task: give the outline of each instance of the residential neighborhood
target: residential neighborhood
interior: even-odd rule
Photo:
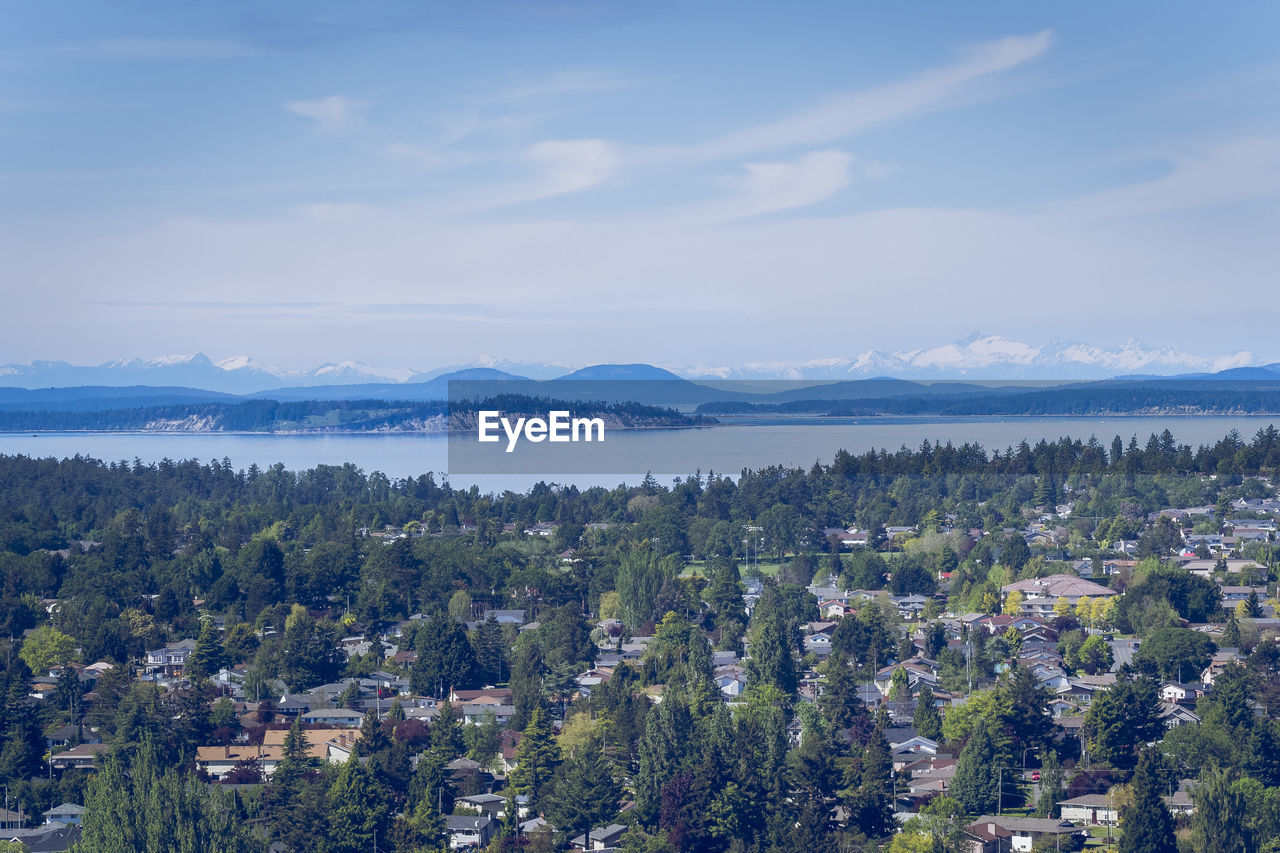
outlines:
[[[776,830],[811,845],[836,837],[893,851],[929,837],[948,850],[1108,849],[1131,825],[1134,798],[1146,797],[1179,838],[1199,837],[1209,795],[1243,783],[1280,786],[1280,768],[1263,759],[1280,740],[1280,655],[1273,530],[1280,508],[1272,481],[1256,474],[1221,484],[1188,472],[1217,502],[1127,510],[1097,521],[1103,473],[1033,490],[1028,502],[1053,490],[1056,502],[1008,504],[1002,518],[973,503],[933,505],[915,524],[807,527],[789,505],[775,500],[747,523],[738,549],[728,521],[660,515],[685,492],[695,508],[719,494],[740,502],[757,483],[689,480],[667,491],[651,483],[617,493],[625,509],[584,522],[505,523],[477,518],[457,494],[437,486],[411,525],[356,525],[345,543],[301,536],[307,513],[335,512],[327,498],[247,537],[235,552],[175,526],[139,578],[156,580],[112,605],[111,636],[88,633],[83,592],[6,599],[17,640],[6,677],[11,737],[28,744],[20,777],[11,775],[1,834],[30,850],[91,849],[114,796],[167,797],[185,777],[202,815],[235,814],[222,828],[247,849],[304,850],[297,826],[318,820],[363,842],[350,797],[372,804],[386,849],[731,849],[722,820],[764,841]],[[35,550],[11,565],[53,567],[64,576],[109,570],[128,538],[109,520],[77,558]],[[349,586],[336,593],[312,580],[324,565],[355,567]],[[412,576],[431,599],[398,596],[384,579]],[[213,581],[176,581],[210,558],[222,563]],[[1217,760],[1235,743],[1246,775],[1232,777]],[[555,501],[600,512],[603,490],[589,504],[563,493]],[[1211,531],[1267,531],[1266,537],[1207,534]],[[251,592],[267,578],[277,599]],[[879,488],[850,480],[867,497]]]

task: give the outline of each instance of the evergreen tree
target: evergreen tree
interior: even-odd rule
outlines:
[[[829,807],[819,799],[811,798],[805,800],[795,821],[794,829],[787,835],[784,844],[774,848],[789,853],[810,853],[814,851],[835,849],[835,839]]]
[[[978,723],[960,754],[949,795],[957,800],[966,813],[974,815],[993,813],[998,805],[1000,785],[999,752],[991,730],[991,723]]]
[[[1090,757],[1095,760],[1106,761],[1117,767],[1133,766],[1138,746],[1158,740],[1166,730],[1159,712],[1159,698],[1155,684],[1150,679],[1140,678],[1134,681],[1120,681],[1094,698],[1085,717],[1084,726]]]
[[[1133,803],[1122,809],[1120,819],[1121,836],[1119,846],[1120,853],[1176,853],[1177,849],[1172,818],[1162,798],[1163,786],[1160,777],[1160,761],[1157,751],[1145,748],[1138,756],[1138,761],[1131,783]]]
[[[644,733],[638,746],[639,760],[634,786],[638,808],[643,819],[650,820],[656,818],[661,799],[661,792],[666,783],[684,768],[693,749],[692,722],[687,708],[681,701],[664,701],[647,714]]]
[[[1015,665],[1003,678],[1000,686],[1001,722],[1009,742],[1008,748],[1011,755],[1019,756],[1027,749],[1032,749],[1038,754],[1047,749],[1054,742],[1055,726],[1048,706],[1049,698],[1047,691],[1040,686],[1028,668]]]
[[[195,649],[188,660],[183,674],[194,680],[207,679],[217,674],[227,663],[227,657],[219,638],[217,629],[211,620],[205,618],[202,622]]]
[[[115,755],[105,758],[99,772],[93,775],[85,791],[85,811],[82,835],[75,848],[80,853],[118,853],[125,850],[172,851],[176,853],[240,853],[254,848],[245,832],[230,796],[161,762],[153,745],[148,739],[131,755]]]
[[[454,705],[447,701],[440,705],[438,716],[430,732],[431,747],[452,759],[463,755],[466,750],[466,742],[463,730],[462,712]]]
[[[1227,771],[1214,767],[1203,772],[1192,794],[1195,810],[1192,816],[1191,833],[1193,848],[1199,853],[1236,853],[1255,849],[1249,828],[1247,802],[1242,791],[1234,785]]]
[[[540,708],[533,712],[529,723],[523,731],[521,739],[516,749],[516,766],[511,775],[510,782],[518,793],[528,796],[531,807],[539,807],[541,798],[547,791],[550,782],[560,761],[559,749],[555,741],[548,715]]]
[[[832,654],[821,668],[826,678],[823,693],[818,697],[817,705],[831,725],[838,729],[852,728],[862,722],[866,727],[866,731],[870,729],[870,715],[858,694],[858,681],[847,657],[842,654]]]
[[[528,642],[522,644],[518,644],[511,670],[510,686],[513,696],[514,714],[510,723],[515,730],[523,729],[528,723],[535,709],[542,707],[544,702],[543,679],[543,667],[541,653],[536,644]]]
[[[452,689],[469,689],[475,686],[476,663],[474,650],[461,625],[443,611],[437,611],[417,629],[414,645],[419,656],[410,673],[412,687],[415,691],[442,698]]]
[[[774,686],[788,699],[794,694],[797,682],[795,652],[795,645],[791,641],[790,631],[781,611],[776,588],[768,587],[757,604],[749,655],[746,665],[749,684]]]
[[[1241,643],[1241,636],[1239,623],[1235,613],[1234,609],[1227,609],[1227,619],[1222,638],[1222,646],[1225,648],[1239,648]]]
[[[39,719],[36,706],[29,701],[31,671],[21,658],[14,657],[4,674],[3,691],[3,716],[0,720],[0,734],[3,738],[3,743],[0,747],[0,778],[8,780],[26,779],[39,771],[42,760],[43,748]]]
[[[616,814],[621,790],[598,744],[592,740],[578,750],[563,763],[557,771],[551,789],[555,793],[545,800],[545,811],[550,822],[571,838],[605,823]]]
[[[379,786],[368,768],[354,756],[342,765],[341,769],[334,778],[327,795],[328,809],[328,826],[325,834],[326,850],[335,853],[360,853],[372,849],[374,837],[388,838],[391,821],[391,810],[386,791]]]
[[[941,718],[935,705],[934,695],[929,685],[923,685],[918,695],[918,703],[913,716],[912,724],[918,735],[936,741],[940,740],[942,732]]]
[[[1056,751],[1050,749],[1045,755],[1042,762],[1040,793],[1037,803],[1036,815],[1040,817],[1058,817],[1060,813],[1059,803],[1065,796],[1064,773]]]
[[[853,819],[862,833],[870,838],[881,838],[895,831],[892,763],[883,733],[878,728],[873,734],[863,754],[860,783],[853,800],[851,811]]]
[[[338,677],[346,658],[336,644],[336,635],[331,623],[314,620],[301,605],[295,605],[287,619],[280,649],[280,677],[292,690],[297,691],[332,681]]]
[[[454,793],[451,776],[445,767],[450,759],[440,749],[432,748],[422,753],[409,786],[408,804],[411,810],[416,811],[425,802],[439,814],[450,814],[454,806]]]
[[[296,717],[283,743],[281,759],[271,777],[265,796],[268,819],[274,836],[292,849],[297,848],[298,837],[307,823],[301,817],[309,812],[317,803],[307,801],[308,777],[318,766],[318,761],[310,755],[307,739],[299,717]]]
[[[486,683],[500,684],[509,673],[506,663],[506,652],[501,627],[491,613],[490,616],[478,625],[473,633],[473,639],[476,663],[479,675]]]

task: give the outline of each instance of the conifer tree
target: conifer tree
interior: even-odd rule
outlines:
[[[882,730],[877,729],[873,734],[863,754],[860,783],[853,800],[853,817],[862,833],[870,838],[881,838],[893,832],[895,827],[894,814],[892,763]]]
[[[1139,754],[1136,768],[1131,783],[1133,794],[1133,804],[1123,808],[1120,818],[1120,853],[1176,853],[1177,849],[1172,818],[1161,796],[1163,786],[1159,777],[1159,756],[1153,749],[1145,749]]]
[[[544,807],[550,822],[572,838],[606,822],[616,814],[621,790],[598,744],[593,741],[586,744],[560,766],[551,789],[554,793],[544,801]]]
[[[341,769],[334,778],[327,795],[328,811],[327,850],[336,853],[361,853],[372,848],[375,836],[387,838],[391,823],[391,811],[386,792],[379,786],[370,770],[354,757],[342,765]]]
[[[541,798],[546,791],[560,761],[559,749],[555,741],[548,716],[542,709],[536,709],[523,732],[516,750],[516,766],[511,775],[511,783],[519,793],[528,796],[531,807],[539,807]]]
[[[195,647],[184,670],[185,675],[194,680],[206,679],[216,675],[227,663],[227,658],[216,629],[211,619],[205,619],[202,623]]]
[[[918,735],[937,742],[941,737],[941,718],[935,705],[934,695],[930,687],[923,685],[918,695],[918,703],[914,713],[912,723]]]
[[[989,724],[976,725],[960,755],[950,791],[950,796],[957,800],[966,813],[976,815],[991,813],[997,808],[1000,781],[997,766],[998,751]]]

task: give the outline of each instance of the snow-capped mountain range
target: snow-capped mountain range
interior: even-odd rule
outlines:
[[[1254,354],[1246,351],[1211,357],[1194,355],[1172,347],[1151,348],[1134,339],[1111,349],[1073,341],[1055,341],[1038,346],[997,335],[972,335],[960,341],[935,347],[895,351],[869,350],[853,358],[816,360],[807,362],[763,362],[724,367],[664,365],[687,377],[808,379],[813,378],[865,378],[875,376],[924,379],[963,378],[978,379],[1098,379],[1129,375],[1175,375],[1189,373],[1208,373],[1260,364]]]
[[[1111,349],[1065,340],[1037,346],[998,335],[974,335],[956,342],[934,347],[895,351],[869,350],[858,355],[800,362],[776,361],[726,365],[656,362],[660,366],[689,379],[853,379],[885,376],[922,379],[1097,379],[1128,375],[1171,375],[1215,372],[1236,368],[1260,366],[1260,361],[1250,352],[1205,357],[1170,347],[1150,348],[1135,340]],[[473,361],[427,370],[376,367],[357,361],[326,363],[305,371],[275,368],[247,356],[234,356],[215,361],[201,353],[144,359],[120,359],[93,366],[74,365],[62,360],[0,365],[0,386],[30,388],[85,386],[177,386],[236,394],[250,394],[279,388],[426,382],[447,372],[474,367],[490,368],[533,379],[557,378],[585,365],[512,361],[483,356]]]

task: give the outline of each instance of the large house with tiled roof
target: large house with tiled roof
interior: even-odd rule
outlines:
[[[1113,589],[1073,575],[1056,574],[1045,577],[1026,579],[1002,586],[1001,591],[1005,597],[1016,591],[1022,595],[1021,612],[1027,615],[1050,618],[1054,616],[1054,608],[1059,599],[1065,599],[1067,603],[1073,606],[1083,598],[1109,597],[1118,594]]]

